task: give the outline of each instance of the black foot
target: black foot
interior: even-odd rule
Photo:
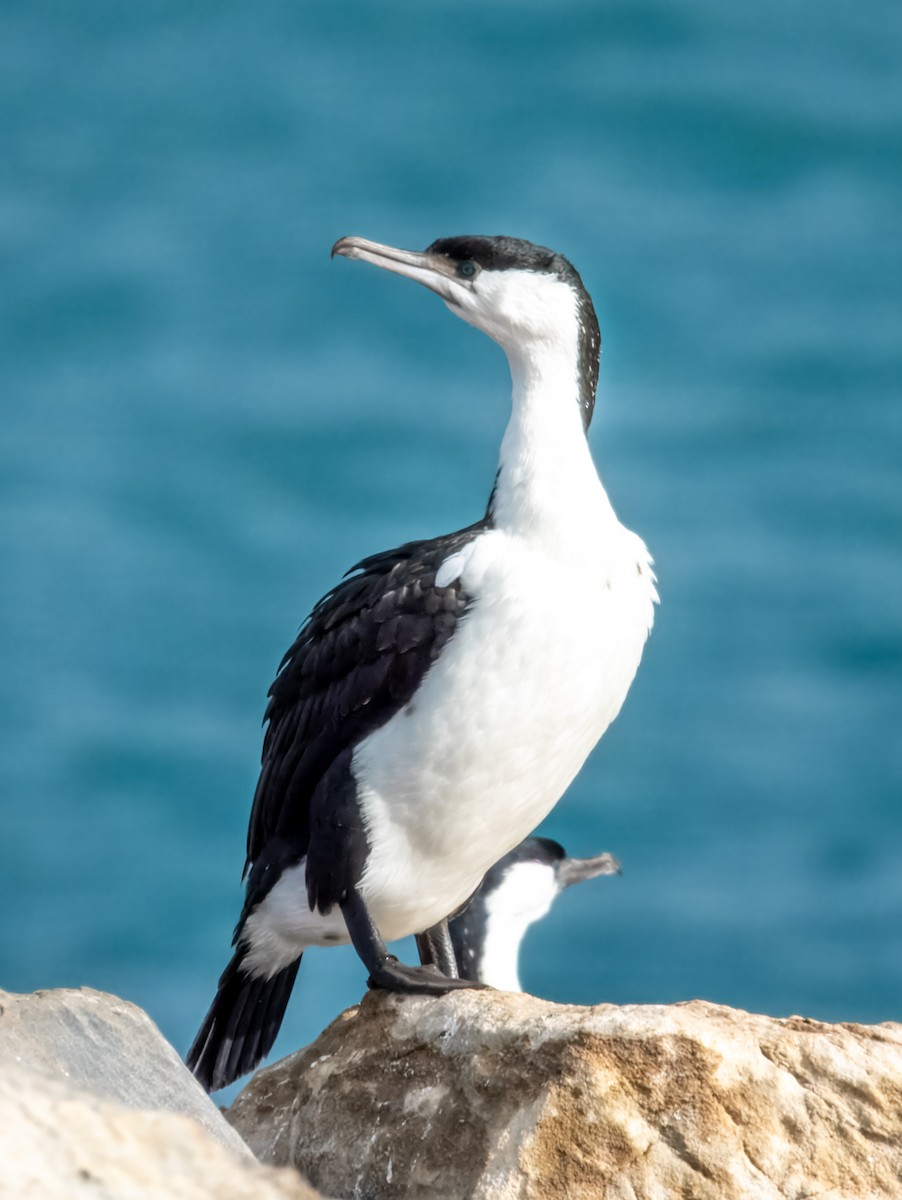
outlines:
[[[461,988],[485,988],[480,982],[444,976],[434,965],[415,967],[401,963],[394,955],[387,955],[378,961],[371,973],[367,983],[370,988],[387,990],[395,993],[410,994],[442,995]]]
[[[409,967],[387,952],[385,944],[360,894],[354,889],[346,894],[340,905],[351,940],[358,954],[369,972],[368,986],[403,993],[441,995],[461,987],[485,986],[469,980],[451,978],[441,973],[435,966]]]

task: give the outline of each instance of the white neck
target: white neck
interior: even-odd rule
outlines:
[[[521,928],[513,930],[505,930],[503,936],[495,936],[487,939],[484,954],[478,969],[480,981],[493,988],[504,991],[517,992],[523,991],[518,971],[520,942],[530,922],[524,921]]]
[[[558,541],[587,518],[596,521],[606,515],[614,518],[591,457],[582,423],[579,395],[576,321],[570,337],[532,343],[507,349],[513,385],[512,414],[502,441],[499,463],[500,469],[492,510],[496,527],[537,539]]]
[[[518,970],[520,944],[529,926],[547,914],[559,889],[552,869],[544,864],[529,862],[517,864],[507,872],[497,890],[489,896],[486,906],[486,934],[478,968],[479,980],[502,990],[521,991]]]

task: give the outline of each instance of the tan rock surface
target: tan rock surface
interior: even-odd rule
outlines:
[[[697,1001],[676,1006],[564,1007],[517,994],[461,992],[439,999],[372,994],[333,1023],[312,1046],[257,1074],[227,1115],[262,1161],[295,1165],[324,1193],[338,1197],[503,1200],[773,1200],[902,1198],[902,1026],[829,1025],[801,1018],[772,1019]]]
[[[169,1113],[136,1111],[110,1102],[60,1081],[16,1067],[5,1067],[0,1074],[0,1199],[5,1200],[316,1200],[316,1196],[293,1171],[263,1167],[224,1148],[193,1119]]]

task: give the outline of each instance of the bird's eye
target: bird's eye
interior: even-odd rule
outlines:
[[[470,260],[466,260],[459,263],[457,268],[459,276],[466,279],[471,279],[476,276],[478,269],[476,263]]]

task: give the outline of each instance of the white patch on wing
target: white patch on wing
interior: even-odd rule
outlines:
[[[459,579],[463,572],[471,553],[471,548],[469,545],[452,554],[441,563],[436,573],[435,580],[436,588],[446,588]]]

